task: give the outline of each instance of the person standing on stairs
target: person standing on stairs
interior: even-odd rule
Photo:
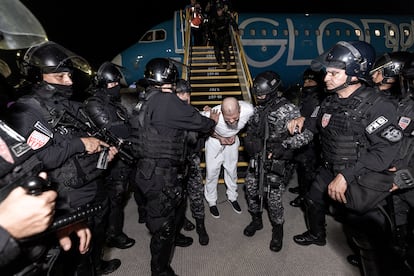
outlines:
[[[313,138],[313,133],[308,130],[290,135],[287,127],[290,120],[301,116],[299,108],[285,98],[278,94],[282,82],[279,75],[272,71],[266,71],[257,75],[253,82],[252,92],[255,96],[257,104],[253,114],[248,122],[244,142],[245,149],[250,157],[249,165],[245,180],[246,195],[249,212],[252,216],[252,220],[243,231],[244,235],[250,237],[263,228],[262,217],[263,205],[267,208],[268,214],[272,227],[272,237],[270,243],[270,250],[276,252],[282,250],[284,215],[284,210],[282,200],[283,193],[294,171],[293,150],[309,143]]]
[[[211,111],[221,111],[218,122],[214,130],[214,133],[206,139],[205,147],[206,169],[206,177],[204,194],[210,208],[210,212],[214,218],[219,218],[220,216],[217,206],[217,185],[222,165],[224,169],[224,178],[227,189],[227,197],[235,212],[240,214],[242,211],[237,201],[238,194],[237,191],[237,166],[239,154],[239,147],[240,143],[238,133],[242,130],[253,113],[254,109],[252,104],[242,100],[238,100],[234,97],[228,97],[223,100],[221,105],[217,105],[210,110],[206,107],[202,114],[209,117]]]
[[[209,31],[212,37],[210,38],[212,43],[213,43],[215,56],[220,68],[224,68],[224,66],[221,51],[223,51],[224,61],[226,64],[226,70],[231,70],[230,57],[230,52],[229,48],[231,44],[231,39],[230,26],[238,33],[239,32],[238,25],[234,19],[229,13],[224,11],[224,6],[222,2],[218,2],[216,5],[216,11],[211,17],[208,26]]]

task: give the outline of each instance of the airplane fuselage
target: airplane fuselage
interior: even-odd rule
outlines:
[[[268,14],[238,14],[238,21],[242,44],[252,77],[265,70],[274,70],[280,74],[285,86],[293,85],[301,82],[302,73],[309,65],[312,59],[318,56],[341,40],[362,40],[370,43],[375,47],[378,56],[386,52],[399,51],[414,51],[414,17],[397,15],[354,15],[344,14],[340,15],[320,14]],[[179,16],[176,12],[173,20],[166,21],[149,30],[138,42],[122,52],[112,61],[125,67],[125,82],[129,85],[143,76],[144,67],[147,61],[154,57],[169,57],[182,61],[184,52],[183,45],[183,33],[184,28],[180,26]]]

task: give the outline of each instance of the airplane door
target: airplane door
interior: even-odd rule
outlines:
[[[185,29],[185,15],[182,10],[179,10],[174,12],[174,25],[173,29],[174,31],[173,38],[174,36],[174,41],[175,53],[184,53],[184,49]]]

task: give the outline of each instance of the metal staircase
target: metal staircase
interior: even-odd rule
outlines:
[[[233,48],[230,49],[231,59],[231,69],[220,68],[215,58],[213,46],[195,46],[190,48],[188,74],[190,83],[192,87],[191,104],[201,110],[207,105],[211,107],[221,104],[221,101],[226,97],[232,96],[240,100],[246,100],[243,94],[242,83],[239,78],[237,62]],[[239,146],[238,183],[244,183],[244,176],[248,165],[248,161],[245,155],[243,146]],[[205,159],[203,153],[201,167],[205,169]],[[224,179],[220,176],[219,183],[224,183]],[[243,136],[243,133],[238,134]]]

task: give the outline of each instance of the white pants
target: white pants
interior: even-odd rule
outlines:
[[[237,167],[239,151],[238,150],[240,144],[239,137],[236,135],[235,143],[231,145],[221,145],[218,139],[210,137],[206,140],[205,147],[206,169],[205,197],[210,207],[217,204],[217,188],[221,167],[222,165],[224,169],[224,179],[227,189],[226,191],[227,197],[230,201],[236,201],[238,196],[237,189]]]

